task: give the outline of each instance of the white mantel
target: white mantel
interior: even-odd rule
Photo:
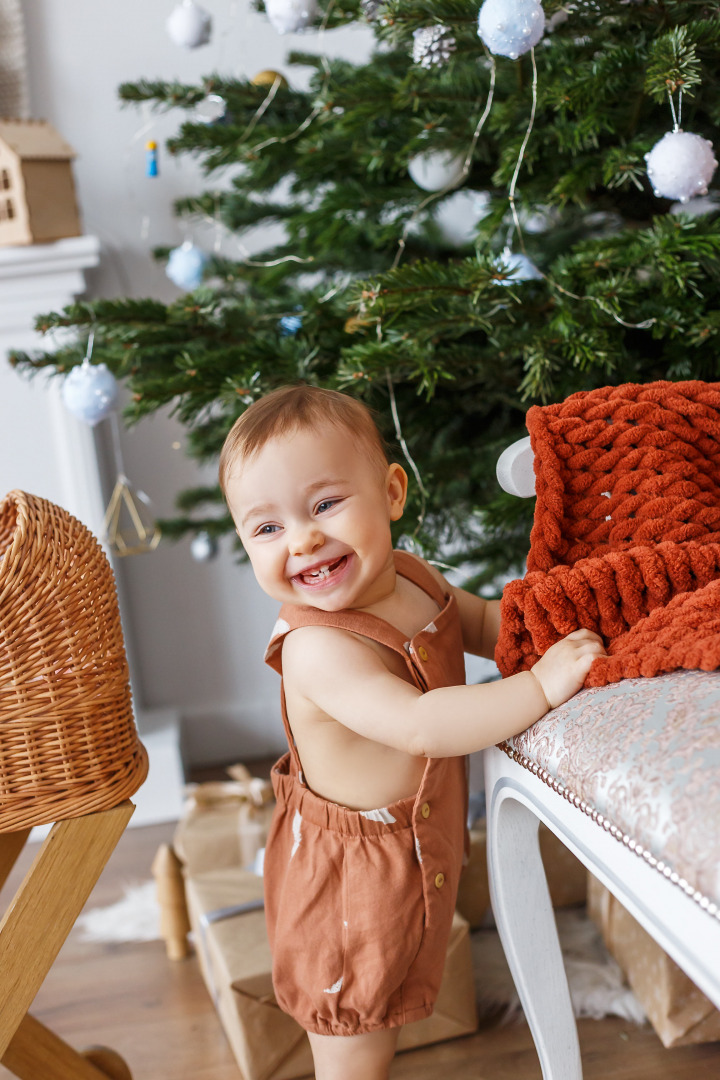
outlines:
[[[61,310],[85,291],[85,271],[99,263],[100,243],[94,236],[81,236],[46,245],[0,247],[0,498],[15,487],[47,499],[67,509],[97,536],[101,536],[105,507],[93,429],[72,416],[62,404],[59,379],[42,372],[31,378],[14,370],[6,360],[9,350],[52,351],[52,335],[43,336],[33,329],[37,315]],[[179,719],[174,709],[148,711],[135,699],[138,727],[150,757],[150,778],[133,799],[137,809],[131,823],[138,825],[176,819],[180,814],[183,779],[179,748]],[[127,643],[132,670],[132,642]],[[38,829],[33,838],[38,839],[43,833]]]
[[[41,373],[31,379],[12,369],[5,358],[11,349],[48,351],[53,347],[52,338],[34,332],[34,322],[37,315],[63,309],[85,290],[85,271],[99,263],[100,245],[96,237],[86,236],[64,239],[52,244],[0,247],[0,495],[16,487],[54,501],[78,517],[97,535],[105,513],[92,430],[74,419],[61,404],[58,380]]]

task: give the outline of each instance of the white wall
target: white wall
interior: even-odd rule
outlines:
[[[149,253],[154,245],[180,243],[184,236],[170,209],[174,199],[206,186],[197,165],[187,159],[178,161],[161,152],[164,138],[176,131],[182,112],[152,117],[145,111],[120,106],[115,92],[119,83],[144,78],[174,78],[189,83],[213,71],[250,77],[263,68],[283,69],[283,56],[289,48],[328,51],[361,61],[372,39],[367,29],[358,27],[328,34],[279,37],[263,16],[251,10],[247,0],[201,0],[215,21],[211,44],[189,52],[170,43],[164,24],[175,0],[25,0],[32,117],[48,119],[77,151],[75,174],[85,232],[99,236],[103,250],[99,269],[88,274],[90,295],[171,298],[178,294]],[[154,553],[117,560],[135,691],[143,708],[176,707],[183,717],[186,761],[198,764],[273,754],[282,748],[277,676],[262,663],[263,648],[275,618],[275,605],[259,592],[247,567],[238,567],[228,542],[214,562],[199,565],[191,559],[188,542],[162,544]],[[123,436],[123,454],[129,478],[151,496],[158,516],[172,515],[175,491],[205,480],[183,454],[184,430],[165,415],[150,419]],[[15,418],[25,426],[37,423],[32,394],[18,381]],[[153,137],[161,147],[159,178],[144,176],[145,141]],[[290,81],[302,86],[304,73],[284,70]]]

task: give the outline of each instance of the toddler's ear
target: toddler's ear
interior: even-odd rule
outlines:
[[[408,479],[405,471],[398,463],[394,463],[389,466],[386,478],[386,487],[388,498],[390,520],[395,521],[401,519],[407,495]]]

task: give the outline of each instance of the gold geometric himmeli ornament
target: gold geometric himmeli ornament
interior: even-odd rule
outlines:
[[[120,472],[104,518],[103,530],[109,546],[114,553],[120,556],[130,555],[153,551],[157,546],[161,537],[161,531],[149,511],[150,501],[145,493],[135,488],[124,474]]]

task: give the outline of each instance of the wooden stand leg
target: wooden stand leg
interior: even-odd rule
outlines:
[[[2,1065],[21,1080],[99,1080],[132,1080],[130,1072],[122,1059],[111,1051],[90,1050],[88,1057],[81,1055],[28,1013],[21,1022],[2,1059]],[[103,1053],[110,1055],[107,1059],[108,1067],[103,1070]]]
[[[125,828],[135,807],[128,801],[110,810],[56,823],[43,844],[0,924],[0,1059],[5,1052],[53,962]]]
[[[161,934],[165,942],[167,955],[170,960],[179,960],[188,956],[190,950],[187,940],[187,935],[191,929],[187,908],[182,865],[173,848],[167,844],[162,844],[159,848],[152,865],[152,872],[156,883],[157,897],[160,908],[160,926]]]
[[[505,788],[493,789],[492,770],[486,766],[488,801],[488,857],[492,907],[503,946],[539,1056],[544,1080],[582,1080],[582,1070],[576,1026],[550,898],[538,842],[538,818]]]
[[[27,828],[20,831],[0,834],[0,888],[2,888],[18,857],[23,848],[31,830]]]

